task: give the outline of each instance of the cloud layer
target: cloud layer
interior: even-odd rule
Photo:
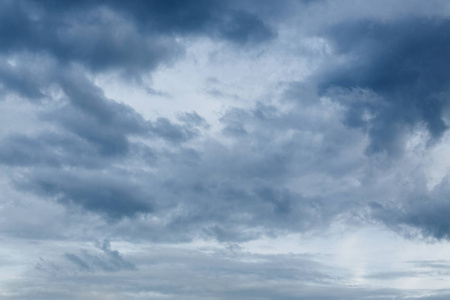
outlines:
[[[375,227],[420,242],[445,242],[450,238],[448,169],[449,131],[448,89],[450,78],[448,6],[445,1],[431,1],[425,9],[420,1],[368,2],[349,1],[187,1],[5,1],[0,4],[0,104],[2,115],[0,134],[0,181],[5,195],[0,201],[0,230],[13,249],[16,243],[37,242],[43,254],[29,259],[37,262],[31,276],[20,275],[13,284],[19,289],[35,279],[35,283],[22,292],[0,287],[0,294],[10,299],[58,299],[81,284],[90,288],[72,299],[112,296],[111,291],[137,299],[165,297],[191,299],[393,299],[411,299],[414,294],[396,287],[376,288],[366,280],[377,280],[387,274],[395,278],[409,278],[406,271],[370,270],[369,274],[352,275],[312,255],[263,254],[241,249],[239,245],[269,238],[287,238],[296,233],[307,239],[318,239],[335,234],[348,234],[360,228]],[[449,291],[430,289],[417,299],[444,299]],[[110,246],[116,241],[128,244],[128,256]],[[213,251],[194,246],[201,241],[219,244]],[[433,278],[438,276],[442,266],[428,265]],[[103,240],[89,250],[72,244],[84,245],[95,240]],[[176,246],[181,243],[195,249],[186,254]],[[57,282],[54,290],[42,288],[48,280]],[[356,282],[365,282],[358,289],[350,288]],[[141,249],[152,244],[151,254]]]

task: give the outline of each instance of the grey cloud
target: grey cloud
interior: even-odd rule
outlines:
[[[442,278],[450,275],[450,266],[448,261],[442,260],[435,261],[431,260],[426,260],[422,261],[410,261],[404,264],[408,267],[408,271],[392,271],[372,273],[364,277],[371,279],[392,280],[396,280],[404,278],[427,278]]]
[[[127,269],[120,272],[112,272],[97,261],[99,258],[103,263],[111,264],[111,257],[106,253],[94,255],[90,252],[77,254],[77,258],[64,256],[81,271],[91,270],[95,267],[95,271],[83,272],[49,273],[40,267],[37,275],[43,271],[49,275],[36,281],[27,289],[25,296],[29,296],[39,292],[39,282],[49,280],[53,281],[54,289],[47,294],[62,292],[69,299],[79,299],[83,294],[71,292],[78,286],[73,283],[75,278],[78,284],[83,283],[85,291],[100,290],[107,295],[121,296],[125,294],[135,299],[146,299],[150,294],[156,298],[176,299],[181,297],[189,299],[227,299],[231,298],[248,299],[348,299],[393,299],[406,299],[406,295],[399,291],[392,289],[350,288],[345,285],[345,278],[339,269],[332,268],[317,261],[314,254],[261,255],[246,252],[233,248],[221,250],[211,249],[207,252],[195,250],[169,248],[155,249],[148,252],[136,254],[128,259],[140,268]],[[50,262],[41,259],[39,265],[44,266]],[[64,262],[52,263],[53,267]]]
[[[401,272],[382,272],[369,274],[364,277],[370,279],[383,280],[395,280],[405,278],[415,278],[419,277],[424,274],[419,272],[409,271],[405,271]]]
[[[407,169],[400,161],[404,158],[406,142],[422,127],[429,136],[424,153],[438,143],[447,131],[448,113],[448,84],[450,80],[448,53],[449,40],[446,34],[449,24],[447,19],[436,14],[424,18],[421,14],[382,20],[372,17],[361,20],[343,21],[326,29],[324,35],[331,43],[334,54],[340,61],[329,61],[313,76],[317,83],[319,95],[328,97],[344,108],[343,123],[350,128],[357,129],[368,135],[369,143],[366,148],[367,162],[376,165],[385,172],[402,173],[402,168]],[[409,183],[405,183],[405,187],[391,188],[403,191],[400,195],[372,198],[374,194],[369,187],[377,178],[361,181],[367,190],[365,198],[374,200],[370,205],[371,218],[380,221],[392,229],[408,237],[448,239],[450,227],[446,217],[448,210],[448,179],[444,178],[439,185],[430,190],[426,185],[427,179],[422,170],[416,170],[398,176],[398,180],[403,183],[403,178],[409,178]],[[294,89],[294,94],[302,95],[302,90]],[[366,170],[367,174],[373,176],[372,171]],[[390,188],[388,184],[384,184],[383,188]]]
[[[437,239],[448,239],[450,232],[450,225],[447,218],[449,210],[448,204],[439,199],[422,199],[421,201],[411,200],[405,202],[400,209],[385,207],[375,203],[371,206],[373,217],[382,221],[389,226],[398,231],[410,237],[433,237]]]
[[[449,186],[448,175],[430,191],[425,187],[418,184],[414,187],[409,187],[409,190],[405,191],[403,196],[398,198],[395,202],[382,203],[381,201],[370,203],[372,217],[377,220],[381,221],[391,228],[411,238],[431,238],[441,240],[450,238],[450,224],[447,217],[450,210],[450,206],[447,200],[449,193]]]
[[[79,272],[98,273],[109,273],[123,271],[136,271],[138,270],[134,263],[130,262],[122,256],[118,250],[112,250],[110,240],[105,239],[101,242],[95,242],[95,249],[81,249],[76,253],[67,252],[62,255],[63,260],[59,259],[56,257],[51,260],[40,257],[39,262],[35,265],[35,269],[46,274],[52,278],[61,278],[77,276]]]
[[[166,170],[161,170],[160,177],[165,178],[162,187],[167,188],[166,192],[183,208],[177,210],[179,215],[170,222],[169,228],[176,232],[182,229],[188,231],[192,228],[203,228],[207,236],[211,235],[223,241],[238,240],[254,238],[261,234],[287,230],[305,231],[326,226],[338,215],[348,213],[362,205],[352,200],[348,194],[336,194],[332,203],[322,196],[302,196],[310,192],[310,186],[299,187],[295,192],[285,186],[290,178],[299,178],[300,183],[306,177],[313,177],[309,173],[318,168],[326,174],[337,174],[334,176],[344,176],[358,168],[355,159],[363,159],[362,152],[360,158],[347,152],[349,146],[354,144],[357,149],[363,150],[358,144],[358,132],[355,136],[347,135],[346,139],[339,139],[347,132],[345,127],[336,126],[328,132],[324,133],[320,120],[314,120],[314,116],[307,117],[308,112],[298,110],[282,113],[273,107],[260,104],[248,110],[231,110],[222,119],[225,130],[234,122],[247,126],[245,134],[233,134],[236,144],[228,147],[220,144],[206,144],[194,165],[178,165],[166,164]],[[318,134],[320,141],[316,144],[312,143],[313,134]],[[292,135],[282,138],[287,129],[291,131]],[[317,156],[309,155],[313,150]],[[354,169],[348,168],[350,161]],[[339,122],[338,118],[330,122]],[[323,187],[324,183],[316,183]]]
[[[71,253],[66,253],[65,256],[68,260],[75,264],[79,268],[83,271],[89,271],[90,269],[89,265],[82,259],[76,255]],[[87,255],[86,253],[85,256]]]
[[[74,205],[116,221],[124,217],[132,218],[139,214],[160,215],[168,226],[157,239],[171,240],[176,236],[183,239],[202,235],[217,238],[222,241],[251,239],[264,234],[288,230],[303,231],[326,226],[335,216],[348,212],[338,206],[347,204],[346,200],[328,204],[322,196],[303,196],[302,191],[295,192],[284,186],[291,176],[304,176],[318,165],[328,172],[343,174],[346,161],[343,143],[348,146],[355,142],[350,136],[342,141],[334,137],[336,130],[345,130],[344,126],[334,128],[328,132],[318,132],[325,126],[298,108],[284,114],[274,106],[259,103],[249,110],[237,109],[228,111],[221,120],[226,129],[233,121],[246,127],[247,135],[234,137],[238,145],[227,147],[208,139],[201,143],[202,148],[191,149],[181,144],[199,135],[199,128],[208,128],[203,119],[193,111],[179,116],[180,123],[174,123],[162,117],[154,121],[145,120],[129,107],[105,98],[100,90],[83,79],[74,78],[71,82],[66,78],[61,85],[68,99],[55,109],[43,114],[44,122],[59,125],[57,132],[43,132],[38,136],[11,135],[3,140],[3,146],[0,157],[5,165],[31,167],[25,172],[19,169],[15,180],[17,188],[56,200],[72,209]],[[153,149],[144,142],[152,142],[156,137],[168,143],[161,149]],[[154,174],[134,168],[127,171],[126,164],[154,168]],[[310,135],[326,136],[325,143],[311,144]],[[333,159],[325,160],[321,152],[336,155]],[[286,130],[292,131],[293,136],[281,138]],[[311,158],[307,149],[317,151],[318,155]],[[130,137],[141,138],[144,143],[131,141]],[[340,164],[335,158],[344,156]],[[151,238],[159,236],[152,233]]]
[[[371,20],[340,24],[331,28],[326,36],[332,40],[336,52],[349,58],[345,62],[325,72],[320,80],[320,88],[323,93],[327,93],[333,97],[333,87],[349,92],[356,89],[363,89],[376,93],[378,100],[366,102],[362,98],[349,102],[342,101],[348,108],[346,122],[349,126],[365,128],[369,132],[371,143],[368,149],[369,153],[384,151],[394,154],[402,150],[402,145],[397,143],[409,129],[422,122],[426,124],[427,128],[433,139],[439,138],[447,128],[443,118],[447,106],[448,88],[450,77],[447,49],[450,42],[446,34],[449,26],[448,20],[441,18],[409,18],[385,22]],[[366,114],[370,119],[363,119]]]
[[[33,100],[42,98],[44,95],[41,89],[41,84],[40,79],[36,78],[33,73],[29,71],[30,70],[23,65],[19,65],[17,68],[12,66],[4,62],[0,64],[0,81],[3,83],[3,87],[0,89],[4,95],[10,92],[14,92],[22,96]]]
[[[20,51],[26,51],[38,53],[45,53],[55,58],[63,64],[74,62],[78,62],[95,71],[107,70],[112,68],[123,67],[126,71],[137,70],[144,68],[153,68],[158,65],[160,61],[167,61],[180,50],[175,43],[162,40],[156,36],[150,39],[137,33],[136,31],[117,19],[112,20],[94,5],[86,7],[81,3],[77,8],[85,7],[90,9],[73,11],[75,4],[60,6],[61,10],[53,10],[51,1],[38,2],[31,5],[30,1],[7,1],[2,4],[2,20],[4,33],[0,42],[2,46],[0,52],[9,53]]]
[[[149,138],[152,135],[156,136],[171,142],[178,143],[186,141],[193,138],[197,135],[196,125],[192,126],[177,125],[165,118],[158,118],[154,122],[148,121],[130,107],[124,104],[118,103],[105,97],[102,90],[81,76],[73,75],[61,80],[61,86],[71,104],[64,106],[44,116],[47,119],[58,122],[65,128],[90,142],[98,145],[102,153],[106,155],[111,154],[124,154],[128,151],[129,145],[128,137],[133,136],[141,136]]]
[[[58,88],[62,96],[55,99],[50,95],[40,105],[38,115],[44,125],[49,124],[52,128],[39,131],[33,134],[9,133],[1,140],[0,159],[1,163],[11,166],[27,166],[32,168],[26,177],[29,183],[23,183],[49,195],[59,195],[62,203],[77,203],[86,209],[99,212],[101,207],[106,208],[108,216],[115,218],[136,213],[150,211],[146,203],[147,196],[133,195],[134,191],[126,191],[127,179],[123,179],[125,186],[114,188],[117,179],[112,179],[113,183],[107,183],[108,174],[102,176],[104,192],[98,191],[95,186],[85,185],[86,177],[94,177],[101,173],[91,174],[87,170],[106,170],[113,164],[121,164],[131,161],[139,161],[147,165],[155,163],[157,157],[165,156],[165,153],[158,153],[145,143],[159,140],[174,145],[179,145],[198,136],[199,132],[198,127],[206,126],[203,119],[194,112],[180,116],[180,123],[175,123],[165,118],[159,118],[154,121],[146,120],[130,107],[107,98],[103,95],[103,91],[80,74],[65,68],[66,74],[61,74],[61,70],[55,70],[54,78],[51,82],[53,89]],[[81,168],[66,172],[60,168],[73,167]],[[65,184],[59,178],[65,178],[72,182]],[[75,191],[82,186],[84,191],[80,194]],[[56,176],[50,175],[49,168],[54,168],[53,172]],[[88,191],[95,193],[89,197]],[[128,201],[131,206],[126,208]]]
[[[134,1],[126,4],[121,1],[80,1],[61,4],[57,1],[5,1],[2,5],[2,29],[0,43],[0,52],[11,53],[19,51],[27,51],[37,53],[45,53],[65,64],[77,62],[94,71],[102,71],[112,69],[124,70],[128,75],[135,76],[135,72],[145,69],[152,70],[162,62],[168,62],[184,50],[173,40],[173,35],[182,35],[191,34],[222,38],[237,44],[256,43],[271,39],[274,35],[272,30],[254,14],[240,10],[234,11],[226,3],[202,1]],[[222,18],[228,15],[232,18]]]
[[[186,141],[193,138],[193,137],[197,136],[197,132],[191,129],[187,126],[182,126],[176,125],[171,122],[166,118],[158,118],[154,123],[152,127],[152,132],[156,134],[156,135],[174,143],[178,143]]]
[[[411,300],[415,299],[426,300],[442,300],[447,299],[450,295],[447,290],[443,290],[440,294],[439,292],[440,295],[436,295],[426,296],[418,298],[414,297],[405,298],[405,300]]]
[[[101,172],[90,172],[84,171],[74,172],[60,171],[56,172],[43,169],[30,174],[26,180],[17,182],[18,188],[56,199],[60,203],[70,206],[74,204],[82,207],[87,210],[96,212],[104,215],[109,218],[116,219],[125,216],[132,216],[140,212],[146,213],[152,211],[152,196],[131,182],[123,179],[127,177],[126,173],[120,173],[116,175],[110,174],[106,175]]]
[[[271,39],[274,35],[273,31],[266,25],[259,18],[254,15],[244,12],[238,12],[233,14],[231,19],[221,26],[219,30],[219,35],[224,38],[233,42],[239,45],[244,45],[250,43],[259,43]]]
[[[107,98],[99,87],[95,86],[83,72],[75,66],[49,66],[43,90],[51,84],[57,87],[62,96],[55,100],[49,92],[39,114],[43,123],[54,127],[35,135],[11,134],[2,140],[1,161],[8,166],[27,166],[27,170],[16,168],[15,186],[39,197],[47,197],[67,206],[69,210],[81,207],[85,210],[97,213],[117,223],[111,230],[123,234],[132,230],[121,227],[127,219],[161,217],[161,224],[136,224],[145,228],[156,228],[162,231],[149,234],[136,233],[132,235],[169,241],[191,239],[199,236],[227,241],[252,239],[265,234],[275,234],[288,231],[302,232],[326,227],[338,216],[351,213],[365,204],[356,202],[348,190],[341,192],[339,179],[362,169],[364,156],[360,150],[363,135],[341,125],[340,111],[331,112],[327,119],[321,118],[320,110],[331,109],[325,104],[317,105],[317,95],[294,101],[286,99],[302,93],[298,85],[288,85],[282,100],[295,105],[288,111],[284,111],[275,104],[258,103],[252,107],[228,109],[220,120],[224,132],[232,141],[230,147],[212,138],[197,139],[209,126],[195,111],[178,115],[178,123],[163,117],[154,120],[146,120],[129,106]],[[55,6],[47,9],[63,10],[72,15],[78,9],[83,11],[92,4],[63,8]],[[255,19],[246,14],[242,18],[249,18],[253,26],[259,26]],[[198,143],[192,149],[185,145],[190,140]],[[334,201],[328,201],[323,191],[329,191]],[[322,178],[330,181],[324,189]]]
[[[49,132],[44,132],[38,135],[32,136],[19,134],[6,137],[1,141],[0,156],[0,162],[7,165],[26,166],[37,166],[41,165],[60,166],[68,165],[73,166],[84,166],[88,168],[95,168],[102,164],[106,163],[108,159],[100,161],[96,159],[97,153],[96,149],[76,137],[66,136]]]
[[[188,2],[177,0],[171,0],[163,3],[156,1],[137,1],[130,5],[117,1],[109,2],[106,4],[129,12],[135,19],[139,25],[147,30],[155,30],[175,34],[204,34],[208,36],[223,38],[236,44],[241,45],[248,43],[258,43],[272,39],[275,35],[272,29],[254,13],[248,12],[240,8],[238,3],[233,4],[238,8],[234,10],[230,3],[222,2],[212,3],[208,1],[201,0]]]
[[[132,263],[124,259],[117,250],[112,250],[109,240],[105,240],[97,247],[103,252],[97,255],[91,253],[85,249],[81,250],[80,254],[69,253],[65,253],[64,256],[67,260],[74,264],[80,271],[94,272],[98,271],[113,272],[117,272],[121,270],[135,270],[136,266]]]
[[[248,300],[253,299],[379,299],[385,300],[392,299],[406,300],[415,299],[426,300],[445,299],[448,290],[426,291],[413,289],[408,291],[363,286],[351,287],[347,285],[342,270],[333,268],[318,262],[316,256],[312,254],[261,255],[247,252],[231,247],[222,250],[206,248],[207,252],[163,247],[158,249],[151,247],[152,251],[140,252],[129,257],[139,268],[113,272],[104,269],[93,260],[76,268],[97,266],[96,271],[84,272],[49,273],[41,269],[38,274],[29,274],[30,282],[23,295],[12,299],[25,299],[33,295],[49,296],[60,293],[68,299],[78,299],[90,296],[90,291],[101,291],[105,294],[118,297],[125,295],[134,299],[147,299],[149,294],[155,299],[178,299],[182,297],[188,299],[225,299],[236,298]],[[53,291],[41,291],[38,286],[50,279],[54,287]],[[110,262],[107,253],[94,255],[103,261]],[[83,284],[85,293],[73,292],[79,284]],[[9,288],[20,288],[25,282],[14,282]],[[31,277],[43,272],[47,273],[47,277]],[[50,263],[42,258],[39,263],[43,266]],[[85,262],[93,258],[90,250],[89,259],[85,257]],[[51,264],[55,266],[62,262]],[[84,255],[79,253],[80,258]]]
[[[224,39],[236,44],[256,44],[273,38],[275,34],[265,23],[249,10],[238,6],[232,9],[227,3],[171,1],[162,3],[158,1],[137,1],[126,5],[120,1],[102,2],[81,1],[62,4],[57,1],[8,1],[2,4],[3,35],[0,39],[0,51],[7,57],[14,55],[12,64],[4,64],[0,77],[6,90],[30,98],[38,98],[42,100],[40,118],[54,128],[34,135],[12,133],[3,139],[0,156],[2,163],[11,166],[26,166],[31,168],[26,175],[16,176],[17,186],[38,194],[56,198],[59,202],[68,205],[76,204],[87,210],[99,212],[114,219],[152,211],[148,201],[149,195],[140,192],[145,178],[140,179],[137,188],[126,179],[120,181],[108,175],[99,176],[99,170],[108,171],[108,165],[126,161],[157,162],[157,157],[169,157],[170,153],[157,153],[143,142],[130,141],[133,137],[151,142],[157,138],[177,146],[200,135],[198,127],[208,128],[203,119],[194,112],[180,116],[181,124],[176,124],[164,117],[151,121],[145,120],[130,107],[106,98],[102,90],[93,84],[83,73],[86,69],[95,72],[118,70],[134,75],[144,70],[152,71],[161,63],[168,62],[182,51],[173,36],[186,35],[206,36],[216,39]],[[185,164],[198,161],[199,155],[193,150],[182,150]],[[51,90],[56,88],[62,96],[55,100]],[[71,171],[62,171],[61,168],[77,167]],[[22,61],[23,56],[30,56],[28,60]],[[156,192],[160,197],[167,192]],[[33,58],[33,54],[39,54],[39,58]],[[42,57],[44,62],[37,62]]]
[[[410,263],[416,267],[421,268],[427,268],[441,270],[445,271],[449,271],[450,269],[450,264],[448,261],[444,260],[426,260],[422,261],[412,261],[408,262]]]
[[[352,228],[378,222],[409,237],[449,238],[448,179],[429,191],[421,172],[406,166],[411,160],[403,156],[406,137],[418,126],[424,125],[431,137],[430,149],[446,132],[447,86],[450,78],[446,51],[448,22],[443,19],[411,18],[346,22],[323,31],[312,39],[332,43],[332,53],[320,50],[325,62],[318,71],[311,67],[312,75],[302,82],[280,82],[273,92],[270,85],[264,95],[257,95],[258,100],[235,98],[218,79],[206,81],[212,87],[205,92],[240,105],[222,109],[216,123],[212,127],[195,111],[181,112],[172,120],[168,116],[146,119],[126,103],[128,99],[109,99],[95,81],[104,75],[137,82],[162,66],[168,66],[183,56],[183,44],[209,39],[232,52],[252,50],[272,53],[285,46],[270,48],[270,41],[276,42],[278,24],[290,38],[311,28],[290,28],[292,24],[307,26],[311,23],[296,20],[281,24],[284,16],[307,17],[298,11],[312,1],[303,1],[297,6],[287,2],[241,1],[47,1],[6,1],[0,5],[0,54],[4,62],[0,64],[1,91],[7,101],[23,101],[32,106],[37,120],[26,128],[11,126],[0,135],[0,160],[4,185],[14,189],[13,205],[1,206],[1,231],[7,236],[56,243],[106,236],[127,241],[135,246],[150,245],[145,252],[126,256],[112,249],[107,239],[95,249],[77,251],[65,247],[60,258],[40,259],[34,274],[8,287],[9,299],[86,299],[101,296],[165,299],[411,299],[411,294],[399,290],[369,287],[349,287],[350,275],[300,255],[262,255],[240,252],[239,247],[219,254],[191,243],[192,251],[179,244],[183,242],[216,240],[221,245],[295,233],[323,236],[332,222],[339,221]],[[448,273],[446,267],[430,263],[431,274],[423,263],[414,265],[411,274],[416,277]],[[403,272],[377,273],[368,274],[366,279],[406,277]],[[434,291],[436,295],[416,299],[440,299],[449,291]],[[279,36],[292,43],[289,51],[299,50],[298,41]],[[179,250],[165,248],[164,243],[178,244]],[[317,10],[332,1],[317,1]]]
[[[59,276],[62,274],[67,274],[67,273],[64,269],[64,268],[56,264],[52,261],[50,261],[41,257],[39,257],[39,262],[35,264],[35,269],[44,272],[53,276]]]

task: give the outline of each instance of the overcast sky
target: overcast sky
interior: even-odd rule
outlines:
[[[0,6],[0,299],[24,300],[174,299],[199,300],[255,299],[438,300],[449,299],[450,256],[450,2],[446,0],[194,0],[76,0],[2,0]]]

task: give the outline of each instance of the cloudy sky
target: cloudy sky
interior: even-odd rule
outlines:
[[[441,300],[450,298],[450,259],[450,2],[445,0],[191,0],[74,0],[5,0],[0,2],[0,298],[13,300],[176,299],[198,300],[255,299]]]

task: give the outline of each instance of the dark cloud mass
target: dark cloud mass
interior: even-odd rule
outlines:
[[[349,104],[346,121],[349,126],[362,127],[369,131],[371,143],[368,149],[369,153],[384,151],[394,153],[403,147],[397,143],[402,140],[401,136],[411,128],[422,122],[425,124],[433,139],[441,137],[447,128],[442,116],[447,108],[448,86],[450,79],[450,61],[448,55],[450,44],[448,33],[450,22],[444,19],[420,18],[386,22],[364,21],[348,24],[344,24],[331,28],[327,34],[332,40],[336,50],[341,55],[346,55],[350,58],[321,77],[321,88],[324,92],[334,87],[347,90],[366,89],[380,96],[371,101],[354,101]],[[364,114],[370,114],[371,120],[364,120]]]
[[[22,51],[49,55],[62,64],[79,63],[95,72],[113,69],[120,69],[133,76],[138,72],[152,69],[180,54],[183,50],[173,37],[186,35],[209,36],[215,38],[222,38],[236,44],[257,43],[271,39],[274,35],[273,30],[255,15],[241,10],[235,10],[220,2],[200,1],[134,1],[126,4],[122,1],[71,1],[64,3],[57,1],[5,1],[2,5],[2,20],[0,36],[1,52],[10,54]]]
[[[67,1],[7,0],[0,2],[0,190],[0,239],[6,249],[0,251],[0,264],[5,264],[5,271],[0,270],[0,299],[419,299],[445,299],[449,290],[435,288],[449,277],[448,264],[437,252],[423,258],[424,249],[406,251],[405,264],[382,261],[380,252],[393,250],[391,233],[400,234],[402,241],[447,243],[450,238],[449,138],[450,26],[447,1],[433,0],[426,7],[418,1],[320,1],[94,0]],[[361,233],[368,228],[383,231],[384,236],[373,235],[389,250],[360,246],[370,239]],[[417,290],[405,289],[409,280],[426,277],[429,281],[418,283]]]
[[[424,124],[429,134],[429,146],[435,143],[443,136],[447,129],[450,74],[450,62],[449,57],[450,41],[448,35],[449,21],[445,19],[431,18],[413,18],[387,22],[362,21],[355,23],[347,23],[331,28],[327,34],[332,40],[337,53],[348,56],[345,62],[327,71],[320,79],[321,90],[332,96],[336,94],[347,110],[344,122],[351,127],[360,128],[369,133],[370,143],[365,151],[369,155],[385,151],[392,155],[400,155],[404,150],[407,135],[411,134],[417,126]],[[399,209],[399,202],[387,206],[394,207],[392,211],[385,206],[374,205],[374,215],[381,218],[385,223],[402,231],[401,226],[410,226],[417,229],[423,236],[432,236],[439,239],[448,237],[450,227],[445,216],[448,206],[446,192],[438,191],[446,188],[446,180],[431,194],[422,191],[409,197]],[[361,94],[361,90],[368,91]]]

